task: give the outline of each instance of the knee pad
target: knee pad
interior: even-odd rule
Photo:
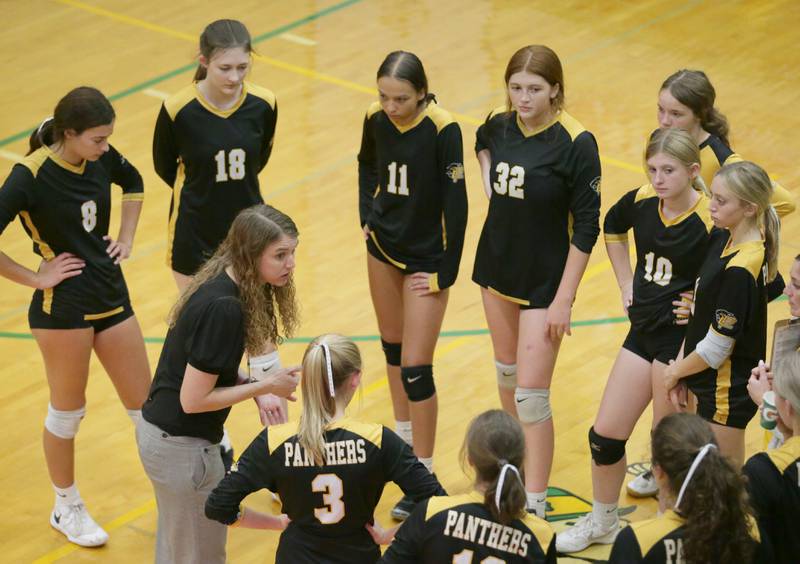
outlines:
[[[591,457],[597,465],[611,465],[616,463],[624,457],[627,440],[621,440],[604,437],[596,433],[592,426],[588,434]]]
[[[57,410],[50,404],[48,404],[48,413],[45,420],[45,428],[52,434],[57,437],[64,439],[73,439],[77,433],[82,419],[85,415],[86,411],[85,406],[73,411],[61,411]]]
[[[391,343],[381,339],[382,348],[386,359],[386,363],[391,366],[401,366],[401,351],[402,347],[401,343]]]
[[[501,388],[515,389],[517,386],[517,365],[515,364],[507,365],[495,360],[498,386]]]
[[[436,392],[433,377],[433,372],[432,365],[421,365],[423,366],[405,367],[401,367],[401,375],[403,386],[410,401],[414,402],[423,401],[433,396]]]
[[[273,352],[263,355],[255,357],[250,357],[248,362],[249,366],[250,376],[259,380],[271,371],[281,367],[279,355],[277,350],[273,351]]]
[[[552,418],[552,413],[549,400],[550,394],[549,389],[525,388],[517,387],[515,394],[516,407],[518,416],[521,422],[533,424],[544,422]]]

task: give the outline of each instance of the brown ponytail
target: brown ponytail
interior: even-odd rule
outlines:
[[[679,102],[689,108],[700,121],[701,126],[704,130],[717,136],[728,146],[730,129],[727,119],[714,105],[716,97],[715,89],[705,73],[699,70],[681,69],[668,77],[663,83],[660,90],[668,89],[670,94]]]

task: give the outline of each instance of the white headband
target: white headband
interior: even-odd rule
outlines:
[[[502,465],[500,472],[497,486],[495,494],[495,504],[499,512],[500,508],[501,493],[503,489],[506,474],[509,469],[513,471],[516,475],[521,484],[522,480],[518,469],[513,465],[504,460],[498,462]]]
[[[718,448],[713,444],[709,443],[704,445],[695,457],[681,486],[674,508],[676,510],[678,509],[686,489],[696,469],[711,448]]]
[[[331,353],[328,344],[323,342],[318,345],[323,349],[323,355],[326,361],[326,368],[328,385],[331,397],[335,397],[335,391],[333,379],[333,373],[332,366]]]

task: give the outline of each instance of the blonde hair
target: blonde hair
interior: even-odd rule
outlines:
[[[235,218],[225,239],[214,254],[199,270],[171,310],[168,319],[169,326],[174,327],[185,305],[202,284],[218,275],[230,265],[237,280],[245,323],[245,344],[247,352],[252,355],[262,354],[267,343],[279,344],[283,339],[278,330],[278,316],[285,336],[292,336],[298,322],[298,308],[295,298],[295,289],[292,277],[283,287],[275,287],[263,281],[259,269],[262,256],[265,250],[284,236],[298,238],[298,229],[289,216],[270,206],[261,204],[243,210]]]
[[[351,339],[338,334],[324,334],[314,339],[308,346],[303,356],[301,385],[303,409],[299,422],[297,437],[300,444],[312,457],[316,465],[324,465],[326,459],[324,433],[336,413],[336,397],[331,396],[327,368],[329,359],[332,371],[331,375],[336,396],[339,396],[342,387],[353,373],[361,370],[362,361],[359,349]],[[329,350],[330,359],[326,358]]]
[[[720,177],[725,183],[728,189],[740,200],[752,204],[757,207],[756,218],[757,226],[762,230],[765,240],[765,252],[768,270],[767,281],[771,282],[777,276],[777,262],[779,246],[780,228],[780,222],[776,211],[771,204],[773,193],[773,185],[767,173],[757,164],[747,161],[741,161],[725,165],[718,170],[715,176]]]
[[[775,367],[773,385],[775,392],[791,404],[797,416],[800,417],[800,352],[794,352],[788,356]]]
[[[696,164],[700,167],[701,159],[699,146],[692,136],[686,131],[679,129],[657,129],[650,137],[645,153],[645,170],[647,174],[647,160],[658,154],[664,154],[677,160],[687,169]],[[710,193],[699,173],[698,173],[692,181],[692,187],[708,196]]]

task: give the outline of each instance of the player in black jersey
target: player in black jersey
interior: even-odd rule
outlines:
[[[260,351],[267,342],[280,342],[279,316],[283,335],[291,335],[297,323],[293,278],[298,232],[293,220],[278,210],[262,204],[244,210],[236,217],[225,240],[196,275],[170,312],[169,328],[148,397],[142,409],[142,420],[137,428],[137,441],[142,464],[154,487],[158,508],[158,524],[155,562],[160,563],[224,562],[227,528],[206,519],[202,513],[206,498],[225,473],[219,447],[225,421],[233,404],[268,393],[289,398],[297,385],[299,367],[291,367],[262,374],[251,371],[249,377],[238,370],[244,351]]]
[[[394,540],[380,561],[389,564],[435,564],[445,562],[464,564],[475,562],[532,563],[556,563],[556,554],[554,532],[546,521],[527,512],[525,490],[521,472],[524,459],[525,440],[519,423],[505,411],[491,409],[474,418],[469,427],[462,450],[463,459],[476,474],[472,492],[460,495],[432,498],[417,507],[396,533]]]
[[[698,399],[697,413],[711,423],[723,453],[741,464],[744,459],[744,429],[757,408],[748,395],[746,388],[751,369],[765,356],[766,340],[767,300],[766,283],[774,279],[777,269],[779,222],[776,212],[770,205],[772,185],[768,175],[757,165],[744,161],[723,166],[714,178],[711,188],[712,195],[709,210],[717,230],[712,233],[707,254],[699,272],[695,288],[694,302],[681,357],[664,371],[665,386],[676,404],[686,386]]]
[[[795,353],[776,367],[774,380],[775,402],[780,418],[787,430],[788,437],[781,447],[754,455],[744,465],[744,472],[747,477],[747,487],[763,534],[775,551],[775,562],[786,563],[796,562],[800,553],[800,538],[796,533],[797,522],[800,517],[800,353]],[[800,270],[795,268],[800,263],[795,259],[793,271]]]
[[[761,543],[759,531],[748,502],[744,484],[740,473],[720,451],[713,433],[705,421],[693,414],[671,414],[660,421],[652,434],[652,464],[661,493],[670,509],[654,518],[632,523],[621,531],[614,544],[609,561],[613,564],[677,564],[682,562],[725,563],[764,563],[773,561],[769,543]]]
[[[283,529],[275,558],[278,564],[375,562],[380,556],[380,551],[367,529],[386,482],[394,480],[416,503],[444,492],[438,481],[416,458],[407,444],[393,432],[379,424],[360,422],[344,413],[361,382],[361,357],[357,347],[349,338],[328,333],[317,338],[307,347],[303,360],[302,390],[303,408],[299,423],[269,427],[262,431],[240,457],[235,467],[209,495],[205,511],[208,517],[232,526]],[[285,516],[275,517],[239,505],[247,495],[264,488],[279,494]]]
[[[33,251],[43,259],[38,271],[29,270],[0,251],[0,276],[35,289],[28,316],[30,328],[44,359],[50,394],[43,441],[50,477],[57,495],[50,523],[72,542],[86,547],[105,544],[109,535],[93,521],[86,510],[74,480],[74,439],[85,413],[86,389],[92,349],[104,366],[133,422],[137,423],[151,377],[140,327],[133,313],[120,263],[130,255],[143,198],[143,182],[138,170],[107,143],[114,126],[115,113],[109,101],[95,88],[81,87],[71,91],[59,101],[53,114],[31,136],[29,154],[16,164],[0,190],[0,233],[18,216],[33,245]],[[120,230],[116,239],[109,235],[112,182],[123,189]]]
[[[729,125],[727,119],[715,106],[716,93],[714,88],[704,71],[682,69],[672,74],[664,81],[659,90],[657,120],[660,129],[672,128],[685,130],[692,135],[700,147],[701,161],[701,174],[706,186],[710,186],[713,177],[723,164],[742,161],[741,157],[729,147]],[[652,474],[648,471],[628,483],[627,489],[629,494],[638,497],[656,495],[657,489]],[[781,217],[796,209],[792,195],[778,183],[773,183],[774,191],[772,203]],[[779,274],[775,281],[768,286],[770,299],[776,298],[784,285]],[[653,425],[658,422],[654,418]]]
[[[593,135],[564,110],[564,87],[562,67],[556,54],[546,46],[524,46],[513,55],[506,68],[507,105],[492,112],[477,133],[476,151],[482,170],[485,191],[491,202],[477,250],[472,280],[481,286],[484,309],[492,340],[501,401],[504,409],[521,420],[528,447],[525,471],[530,508],[544,518],[546,492],[554,448],[554,435],[549,397],[554,366],[563,334],[570,334],[571,308],[599,231],[600,165],[597,145]]]
[[[370,288],[386,360],[397,433],[413,447],[415,453],[428,469],[432,470],[438,406],[432,368],[433,354],[447,304],[450,287],[457,277],[467,219],[467,208],[461,130],[449,113],[440,108],[428,90],[428,83],[421,61],[412,53],[397,51],[388,55],[379,68],[377,78],[380,100],[371,105],[364,120],[362,143],[359,155],[359,203],[360,221],[367,244],[367,260]],[[396,520],[405,518],[413,506],[410,499],[404,497],[392,511]]]
[[[251,37],[245,26],[237,20],[217,20],[207,26],[200,37],[199,64],[192,83],[166,100],[162,106],[156,124],[153,142],[153,158],[156,172],[173,190],[169,221],[168,264],[172,269],[179,289],[185,288],[190,278],[213,253],[226,235],[233,220],[241,209],[263,202],[259,187],[258,173],[264,168],[271,154],[277,117],[277,108],[274,93],[245,81],[251,65]]]
[[[681,295],[692,291],[698,271],[705,256],[712,226],[705,186],[700,176],[700,151],[693,138],[684,130],[667,129],[654,131],[646,151],[646,164],[651,182],[627,193],[609,210],[603,223],[607,250],[621,290],[623,305],[630,319],[630,329],[614,364],[593,426],[589,432],[589,443],[592,460],[593,510],[570,528],[558,534],[557,544],[559,552],[579,552],[593,543],[612,544],[620,527],[617,509],[620,489],[626,473],[626,444],[640,416],[652,399],[655,423],[674,410],[663,387],[663,372],[669,362],[677,356],[685,334],[687,317],[678,318],[673,308],[681,303]],[[633,230],[636,252],[635,273],[630,270],[628,230]]]

